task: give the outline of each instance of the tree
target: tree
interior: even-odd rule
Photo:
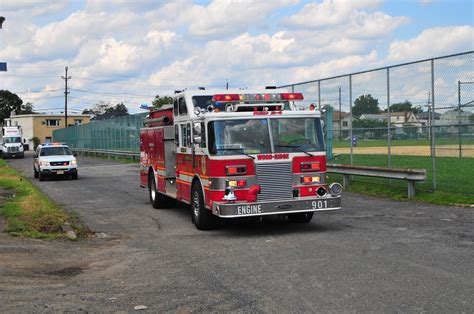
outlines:
[[[26,114],[33,113],[33,104],[29,102],[23,105],[23,100],[17,95],[7,90],[0,90],[0,120],[5,120],[3,119],[11,117],[12,112],[16,114]]]
[[[369,128],[386,128],[387,126],[387,122],[370,119],[354,119],[353,124],[352,122],[353,128],[358,128],[362,129]]]
[[[153,107],[159,108],[167,104],[172,104],[173,102],[173,98],[170,96],[162,96],[156,95],[154,100],[152,102]]]
[[[107,108],[106,107],[105,112],[109,112],[117,114],[128,115],[128,108],[122,103],[120,103],[116,105],[117,106]]]
[[[102,101],[99,101],[99,102],[95,104],[89,109],[84,109],[82,113],[84,114],[101,115],[105,113],[112,108],[113,108],[111,103],[106,102]]]
[[[35,113],[33,109],[33,104],[30,102],[28,102],[23,105],[22,106],[21,113],[24,114],[30,114]]]
[[[396,103],[391,105],[390,107],[390,111],[393,112],[412,112],[416,114],[419,114],[421,111],[421,107],[419,106],[413,107],[412,103],[410,101],[406,100],[404,102],[400,103]],[[386,112],[389,110],[385,109],[384,111]]]
[[[373,98],[370,93],[366,95],[362,95],[357,98],[354,102],[354,105],[352,109],[352,114],[355,116],[360,116],[363,114],[377,114],[381,112],[381,111],[378,105],[378,99]]]

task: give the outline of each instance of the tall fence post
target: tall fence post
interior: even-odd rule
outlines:
[[[391,119],[390,112],[391,114],[390,105],[390,68],[387,68],[387,131],[388,151],[388,167],[391,168],[391,130],[390,132],[391,124]]]
[[[321,90],[320,83],[322,82],[318,81],[318,108],[322,109],[321,108]]]
[[[462,158],[462,135],[461,126],[462,122],[461,113],[461,81],[458,81],[458,135],[459,153],[459,158]]]
[[[353,121],[352,112],[352,74],[350,74],[349,77],[349,108],[350,114],[349,112],[350,122],[350,144],[351,142],[350,151],[350,164],[353,165],[353,139],[352,141],[353,135],[353,128],[352,119]]]
[[[333,141],[334,137],[333,132],[333,108],[330,106],[326,106],[326,124],[325,122],[326,130],[326,136],[327,140],[326,145],[326,153],[328,161],[333,159]]]
[[[432,155],[432,178],[433,190],[436,190],[436,152],[435,131],[436,124],[435,121],[435,90],[434,69],[434,59],[431,59],[431,93],[432,117]]]

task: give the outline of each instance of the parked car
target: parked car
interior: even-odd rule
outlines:
[[[394,139],[400,140],[407,139],[409,138],[407,137],[409,137],[407,133],[403,131],[396,131],[394,134]]]
[[[34,177],[39,179],[40,181],[44,181],[46,177],[61,176],[67,176],[73,180],[78,180],[78,164],[76,158],[75,159],[76,154],[73,154],[68,146],[60,143],[50,143],[48,144],[39,145],[34,156],[33,167]]]

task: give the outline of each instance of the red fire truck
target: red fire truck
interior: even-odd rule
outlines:
[[[205,90],[185,91],[174,94],[174,103],[155,110],[151,110],[140,133],[140,185],[149,190],[150,200],[154,208],[162,208],[175,200],[191,205],[192,221],[199,230],[212,229],[219,218],[227,218],[272,215],[286,215],[291,222],[310,222],[314,212],[340,209],[342,186],[336,182],[328,186],[326,179],[326,156],[320,114],[312,105],[308,111],[298,107],[295,102],[303,100],[302,93],[290,93],[276,89],[265,89],[257,92],[241,91],[234,92],[224,91],[211,93]]]

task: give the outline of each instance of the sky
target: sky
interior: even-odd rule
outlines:
[[[155,95],[170,95],[176,90],[191,89],[203,86],[207,88],[224,89],[227,82],[231,88],[255,88],[270,85],[282,85],[318,79],[407,62],[474,50],[474,14],[473,1],[466,0],[448,1],[413,0],[369,1],[364,0],[320,1],[282,0],[237,1],[223,0],[208,1],[198,0],[153,1],[135,0],[125,1],[97,0],[45,1],[1,0],[0,15],[6,18],[0,33],[0,61],[8,63],[8,72],[0,72],[0,89],[10,90],[42,112],[59,112],[64,110],[64,68],[68,66],[69,86],[68,108],[71,113],[79,112],[99,102],[124,103],[132,114],[140,111],[140,104],[150,104]],[[471,76],[474,71],[471,57],[468,70]]]

